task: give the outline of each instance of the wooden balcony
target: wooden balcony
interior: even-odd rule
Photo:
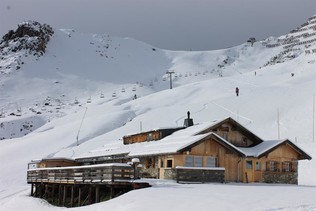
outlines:
[[[76,184],[109,183],[107,184],[118,183],[128,183],[134,180],[134,168],[128,164],[116,163],[109,164],[104,164],[81,166],[59,167],[43,168],[29,169],[27,172],[27,181],[29,184],[34,183],[57,183]]]
[[[81,166],[55,167],[29,169],[27,172],[27,180],[28,184],[31,184],[31,196],[37,197],[45,199],[50,203],[57,206],[63,206],[70,207],[87,205],[110,199],[135,189],[150,187],[148,183],[134,179],[138,178],[133,166],[121,163],[112,163],[110,164],[104,164]]]

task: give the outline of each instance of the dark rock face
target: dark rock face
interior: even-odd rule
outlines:
[[[11,30],[6,34],[5,34],[0,42],[0,51],[4,56],[10,53],[14,53],[23,50],[27,50],[31,54],[35,56],[39,56],[44,55],[47,44],[54,32],[51,26],[45,24],[41,24],[35,21],[30,21],[19,24],[17,30]]]

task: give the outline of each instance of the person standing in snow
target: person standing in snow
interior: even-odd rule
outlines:
[[[235,92],[236,92],[236,96],[239,96],[239,89],[240,88],[236,87]]]

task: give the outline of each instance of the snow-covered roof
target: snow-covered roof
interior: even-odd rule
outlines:
[[[275,148],[276,147],[286,142],[287,143],[291,145],[297,151],[304,156],[305,159],[311,159],[313,158],[288,139],[283,139],[285,140],[275,140],[265,141],[257,145],[250,148],[240,147],[237,148],[247,156],[245,157],[260,157],[264,155]]]
[[[285,142],[289,143],[306,158],[311,159],[311,157],[298,147],[287,139],[283,140],[265,141],[260,142],[256,145],[252,147],[238,147],[231,143],[227,140],[213,132],[201,134],[199,133],[225,120],[220,121],[208,122],[191,126],[181,130],[179,130],[168,136],[160,140],[155,141],[143,142],[131,144],[126,145],[120,144],[113,146],[113,144],[109,145],[105,145],[101,148],[91,151],[76,158],[77,159],[104,157],[121,156],[119,155],[131,157],[164,154],[171,154],[180,152],[206,138],[211,137],[224,146],[238,153],[243,157],[259,157],[263,155],[279,145]]]
[[[211,134],[210,133],[206,134],[198,135],[194,135],[199,131],[201,131],[215,124],[214,122],[207,122],[205,123],[199,124],[177,131],[170,135],[160,140],[156,141],[144,142],[125,145],[121,145],[113,146],[112,144],[108,146],[106,145],[103,147],[89,152],[79,157],[82,158],[95,157],[106,156],[111,156],[116,155],[125,154],[129,156],[141,156],[157,154],[162,154],[175,153],[180,150],[184,148],[193,144]]]
[[[243,147],[238,147],[239,150],[243,152],[246,156],[247,157],[258,157],[264,153],[268,151],[278,145],[284,142],[282,141],[277,140],[275,141],[265,141],[255,146],[249,148]]]

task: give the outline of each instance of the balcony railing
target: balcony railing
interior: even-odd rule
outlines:
[[[109,164],[102,164],[82,166],[57,167],[45,168],[29,169],[27,172],[27,182],[30,183],[44,182],[51,183],[79,183],[83,184],[90,183],[105,183],[124,182],[128,182],[134,180],[134,171],[133,167],[127,164],[119,163],[113,163]]]

